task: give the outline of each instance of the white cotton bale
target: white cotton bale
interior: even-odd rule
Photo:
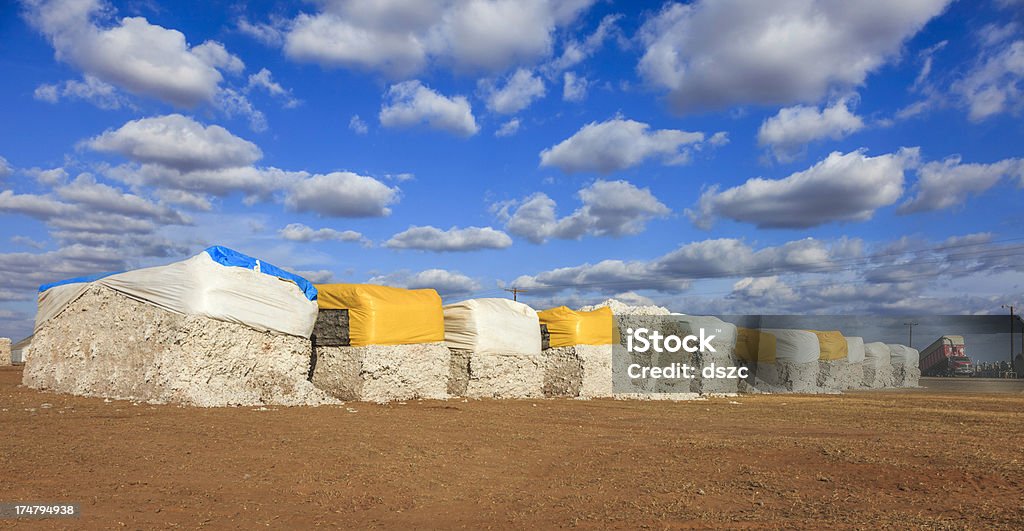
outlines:
[[[848,356],[847,358],[849,363],[854,364],[863,362],[865,358],[865,344],[862,337],[852,336],[845,336],[847,344]]]
[[[809,331],[786,329],[764,329],[761,331],[772,334],[776,339],[775,360],[799,364],[819,361],[820,355],[820,343],[817,335]]]
[[[666,308],[654,305],[630,305],[611,298],[597,304],[582,306],[577,310],[583,312],[591,312],[606,307],[610,309],[615,316],[637,315],[641,316],[664,315],[668,315],[672,313]]]
[[[543,389],[545,373],[545,360],[541,354],[501,353],[486,353],[482,354],[473,352],[469,354],[468,367],[468,375],[465,396],[472,398],[539,398],[544,396]]]
[[[862,378],[862,363],[850,363],[847,358],[834,360],[819,360],[818,386],[825,391],[840,391],[860,386]]]
[[[313,405],[336,402],[307,381],[312,346],[308,338],[260,331],[240,324],[200,316],[179,314],[136,300],[102,285],[92,284],[59,312],[43,322],[26,348],[23,381],[27,387],[86,396],[94,396],[162,403],[168,402],[205,407],[267,405]]]
[[[864,344],[865,350],[865,366],[870,366],[874,368],[878,368],[887,366],[891,366],[891,350],[888,344],[880,342],[873,342]]]
[[[540,325],[536,310],[527,305],[506,299],[495,298],[469,299],[468,300],[444,306],[445,342],[449,348],[466,350],[479,354],[495,354],[518,353],[532,355],[539,355],[541,351],[541,340]]]
[[[863,374],[862,383],[862,387],[874,389],[893,386],[893,369],[891,363],[891,350],[888,344],[880,342],[872,342],[864,344],[865,350],[865,359],[862,363]]]
[[[919,363],[919,351],[910,347],[900,344],[888,344],[890,351],[890,363],[894,366],[899,366],[918,367]]]
[[[11,338],[0,338],[0,366],[9,366],[13,363],[11,347]]]
[[[817,385],[819,364],[816,360],[810,362],[798,363],[786,361],[777,361],[773,363],[757,363],[753,387],[761,392],[784,393],[816,393],[819,389]]]
[[[921,376],[921,372],[919,368],[906,365],[892,367],[892,384],[894,387],[913,388],[919,387],[919,381]]]
[[[690,363],[697,375],[691,382],[690,391],[702,394],[723,393],[736,393],[739,389],[739,378],[704,378],[704,369],[710,367],[737,367],[742,364],[735,352],[738,330],[735,325],[712,316],[698,316],[673,313],[671,318],[678,323],[682,333],[699,336],[703,329],[705,336],[714,336],[710,343],[714,351],[692,353]]]
[[[714,335],[715,337],[710,343],[719,352],[734,351],[737,338],[737,327],[733,324],[712,316],[700,316],[680,314],[670,314],[673,321],[680,323],[683,330],[689,334],[699,335],[700,330],[704,328],[706,335]]]
[[[544,382],[544,395],[550,397],[571,397],[590,398],[609,397],[613,395],[612,387],[612,345],[570,345],[572,346],[550,348],[543,351],[545,367]]]
[[[100,285],[134,299],[173,313],[203,317],[242,325],[255,330],[285,334],[306,338],[310,336],[317,318],[317,302],[293,281],[244,267],[223,265],[212,258],[210,252],[215,252],[215,248],[211,248],[188,259],[166,265],[128,271],[107,276],[91,282],[74,282],[51,287],[39,293],[35,325],[37,329],[50,319],[57,315],[94,285]]]
[[[762,332],[769,334],[775,338],[775,352],[770,352],[763,346],[759,349],[755,375],[754,386],[761,391],[809,393],[818,391],[820,343],[817,335],[809,331],[786,329],[762,329]]]
[[[899,344],[889,344],[892,369],[892,385],[895,387],[916,387],[918,386],[921,373],[918,367],[919,363],[919,351],[910,347]]]
[[[316,364],[314,368],[312,382],[316,387],[341,400],[354,400],[383,403],[397,400],[418,399],[448,399],[448,390],[451,373],[451,352],[442,342],[417,344],[316,347]]]

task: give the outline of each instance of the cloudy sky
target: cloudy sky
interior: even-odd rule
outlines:
[[[38,284],[74,276],[172,262],[219,243],[301,273],[314,281],[369,282],[438,289],[447,299],[504,295],[504,286],[527,288],[522,299],[537,307],[590,302],[613,296],[631,302],[656,302],[686,313],[998,313],[1002,303],[1024,301],[1024,123],[1024,1],[826,0],[647,2],[512,0],[326,0],[260,3],[179,1],[25,0],[0,6],[0,336],[29,334]]]

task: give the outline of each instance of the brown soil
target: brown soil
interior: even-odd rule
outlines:
[[[1,368],[0,379],[0,502],[51,500],[82,503],[82,520],[42,520],[34,523],[54,527],[314,527],[566,527],[893,528],[920,527],[1019,528],[1024,527],[1024,396],[878,392],[833,396],[756,396],[685,402],[591,400],[419,401],[385,406],[361,403],[315,408],[247,408],[197,409],[55,395],[19,387],[21,369]],[[14,520],[0,520],[0,527],[16,525]]]

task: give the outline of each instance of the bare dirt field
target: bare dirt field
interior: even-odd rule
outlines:
[[[36,520],[33,525],[62,528],[247,527],[431,527],[812,528],[1022,528],[1024,521],[1024,398],[1018,394],[944,394],[932,391],[854,393],[841,396],[748,396],[684,402],[589,400],[427,401],[383,406],[353,402],[340,407],[195,409],[56,395],[20,388],[21,369],[0,367],[0,502],[56,501],[81,503],[81,520]],[[19,524],[13,520],[0,520],[0,528]]]

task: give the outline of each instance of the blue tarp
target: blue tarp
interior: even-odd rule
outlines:
[[[225,266],[241,267],[255,271],[258,263],[259,271],[265,274],[293,281],[303,292],[308,300],[315,301],[317,297],[317,291],[313,284],[303,277],[293,274],[261,260],[256,259],[223,246],[211,246],[204,251],[216,262]],[[40,286],[39,293],[55,287],[68,284],[92,282],[119,272],[108,272],[58,281]]]
[[[223,246],[211,246],[205,250],[215,262],[228,266],[241,267],[255,271],[258,262],[260,272],[281,278],[291,280],[297,284],[306,296],[307,299],[312,301],[317,299],[317,291],[313,284],[301,276],[288,272],[273,265],[251,257]]]
[[[102,273],[78,277],[63,280],[41,285],[39,288],[39,292],[43,292],[55,287],[68,284],[83,283],[89,283],[121,272],[105,272],[107,273]]]

